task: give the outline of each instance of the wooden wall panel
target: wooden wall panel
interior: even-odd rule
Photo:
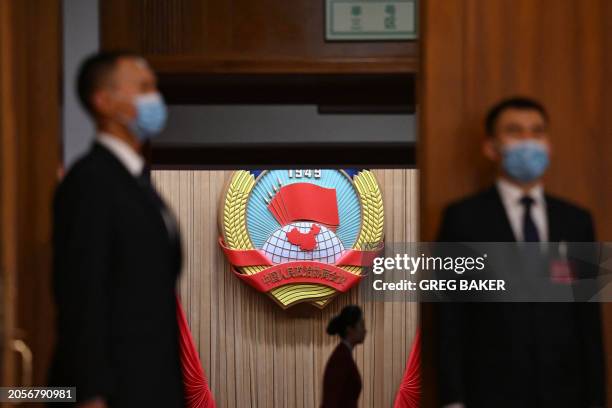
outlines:
[[[224,171],[157,170],[152,174],[155,184],[177,214],[180,222],[186,258],[180,285],[182,301],[211,387],[219,407],[315,407],[320,403],[323,367],[337,340],[325,334],[326,322],[346,304],[355,303],[363,306],[368,333],[365,344],[356,348],[355,354],[364,382],[361,407],[386,407],[391,406],[404,371],[407,358],[417,325],[417,304],[405,302],[366,302],[356,289],[338,297],[322,311],[308,305],[299,305],[284,311],[266,296],[245,285],[232,275],[218,246],[218,208],[224,186],[231,172]],[[375,170],[383,191],[386,220],[386,242],[416,241],[417,221],[417,172],[413,170]]]
[[[518,94],[532,96],[542,101],[550,112],[553,149],[553,159],[546,186],[554,193],[568,197],[594,210],[601,238],[612,239],[612,214],[607,209],[612,193],[612,184],[609,176],[611,147],[610,103],[612,38],[609,21],[612,14],[612,4],[604,0],[500,0],[496,1],[476,0],[447,1],[431,0],[424,3],[422,16],[424,48],[422,61],[421,116],[419,165],[422,170],[423,239],[432,239],[438,226],[441,210],[448,201],[491,182],[490,168],[481,153],[480,145],[484,135],[483,122],[486,109],[501,98]]]
[[[102,43],[104,47],[129,47],[149,55],[172,55],[249,56],[264,57],[279,56],[312,58],[331,57],[365,57],[414,55],[417,45],[413,42],[392,41],[386,42],[335,42],[325,43],[325,1],[295,0],[289,2],[282,0],[262,0],[255,2],[248,0],[204,1],[200,0],[137,0],[129,2],[118,0],[101,1]]]
[[[422,2],[421,14],[422,42],[420,105],[420,125],[418,162],[421,173],[421,240],[431,240],[435,237],[443,207],[451,201],[485,186],[492,181],[492,170],[481,154],[481,142],[484,136],[483,121],[487,108],[500,99],[517,94],[532,96],[542,101],[550,112],[553,149],[552,165],[546,179],[547,190],[590,208],[594,214],[599,240],[612,241],[612,214],[609,210],[612,195],[612,82],[612,2],[605,0],[455,0],[428,0]],[[612,305],[604,305],[608,364],[612,367]],[[425,306],[423,316],[425,361],[432,361],[426,346],[431,343],[428,310]],[[430,363],[424,366],[427,387],[431,386]],[[612,389],[612,375],[608,375],[608,389]],[[424,406],[436,406],[427,397]]]
[[[158,71],[165,73],[251,73],[362,72],[415,72],[417,66],[418,46],[416,41],[354,42],[325,42],[325,2],[308,0],[237,0],[215,1],[193,0],[106,0],[101,3],[101,44],[104,49],[130,49],[147,55]]]

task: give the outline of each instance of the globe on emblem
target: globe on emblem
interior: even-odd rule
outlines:
[[[274,264],[296,261],[316,261],[329,264],[334,264],[340,257],[345,249],[342,243],[335,233],[324,226],[316,223],[308,222],[293,222],[282,227],[273,232],[261,249]],[[291,233],[296,228],[302,235],[312,234],[316,233],[315,239],[316,243],[313,250],[304,250],[298,245],[293,244],[286,235]]]

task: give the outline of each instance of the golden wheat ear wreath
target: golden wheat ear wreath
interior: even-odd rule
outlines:
[[[220,218],[220,227],[225,244],[228,248],[236,250],[246,250],[255,249],[248,234],[246,219],[247,204],[252,190],[256,183],[255,177],[248,171],[241,170],[234,172],[226,188],[225,197]],[[363,170],[352,179],[359,196],[362,215],[361,227],[356,241],[352,249],[357,250],[369,250],[382,244],[384,231],[384,210],[382,196],[380,189],[373,173],[368,170]],[[324,308],[338,292],[327,286],[316,284],[289,284],[270,290],[267,294],[284,309],[301,302],[311,302],[315,307]],[[265,269],[264,264],[245,267],[235,267],[239,272],[248,275],[253,275]],[[355,275],[360,275],[363,267],[353,266],[340,266],[346,271]]]

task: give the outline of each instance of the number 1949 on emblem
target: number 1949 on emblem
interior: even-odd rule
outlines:
[[[313,178],[317,179],[321,178],[321,169],[289,169],[288,172],[288,177],[291,178]]]

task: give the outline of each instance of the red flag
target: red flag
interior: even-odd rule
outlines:
[[[180,355],[183,377],[186,404],[187,408],[215,408],[216,406],[203,371],[199,357],[192,338],[186,317],[184,313],[180,302],[177,295],[177,314],[180,340]]]
[[[394,408],[418,408],[420,399],[421,388],[420,379],[420,355],[421,349],[420,332],[417,331],[407,363],[406,369],[395,400]]]
[[[279,223],[283,226],[293,221],[304,220],[314,221],[325,225],[334,230],[338,227],[339,223],[336,190],[332,188],[326,188],[310,183],[296,183],[282,186],[268,204],[268,208]]]

